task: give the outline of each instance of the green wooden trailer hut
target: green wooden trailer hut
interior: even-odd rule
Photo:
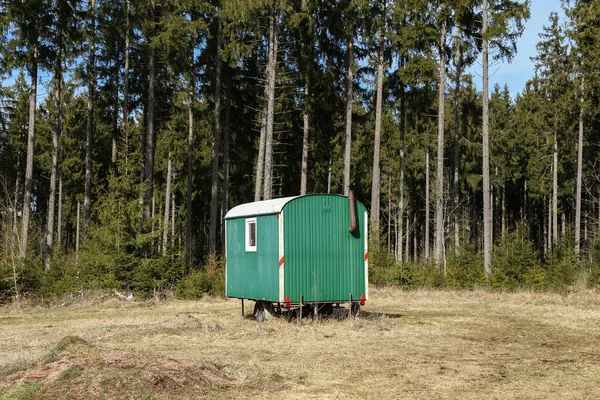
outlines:
[[[263,318],[265,310],[278,314],[285,308],[310,305],[331,309],[332,306],[350,302],[351,308],[355,310],[368,299],[368,214],[364,205],[354,199],[351,193],[349,197],[327,194],[314,194],[248,203],[234,207],[225,215],[226,245],[226,296],[236,298],[245,299],[254,300],[256,318]]]

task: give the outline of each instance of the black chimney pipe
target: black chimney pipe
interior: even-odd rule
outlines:
[[[354,233],[357,227],[356,207],[354,195],[352,190],[349,190],[348,197],[349,202],[350,218],[351,224],[349,228],[349,233]]]

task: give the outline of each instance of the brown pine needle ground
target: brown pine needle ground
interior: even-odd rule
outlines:
[[[371,291],[371,297],[358,319],[313,321],[307,318],[302,329],[294,322],[277,319],[258,324],[252,318],[241,319],[239,300],[209,299],[196,302],[134,303],[75,304],[68,307],[30,308],[11,307],[0,311],[0,398],[107,398],[131,399],[256,398],[314,399],[379,398],[484,398],[579,399],[600,398],[600,295],[589,291],[560,296],[556,294],[463,292],[402,291],[395,289],[380,289]],[[253,303],[248,302],[245,309],[250,312]]]

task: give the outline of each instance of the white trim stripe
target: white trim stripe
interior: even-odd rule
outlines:
[[[364,266],[365,282],[365,296],[367,300],[369,299],[369,295],[368,291],[369,289],[368,274],[368,268],[369,264],[368,259],[369,259],[368,254],[368,214],[365,210],[364,216],[365,238],[364,244],[365,254]]]
[[[279,263],[278,268],[279,266],[279,301],[282,302],[284,301],[284,268],[285,262],[284,255],[284,213],[280,212],[278,215],[279,231],[279,257],[278,259]],[[283,260],[284,262],[280,262]]]

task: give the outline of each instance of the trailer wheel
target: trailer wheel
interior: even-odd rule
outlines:
[[[263,302],[259,301],[258,300],[255,304],[254,314],[258,323],[262,323],[266,319],[266,315],[265,308]]]
[[[264,308],[259,308],[257,311],[256,316],[257,322],[260,323],[264,322],[265,318],[265,312]]]
[[[254,311],[254,315],[259,323],[263,322],[263,321],[272,319],[275,315],[276,316],[280,315],[277,313],[273,303],[269,301],[256,301]]]

